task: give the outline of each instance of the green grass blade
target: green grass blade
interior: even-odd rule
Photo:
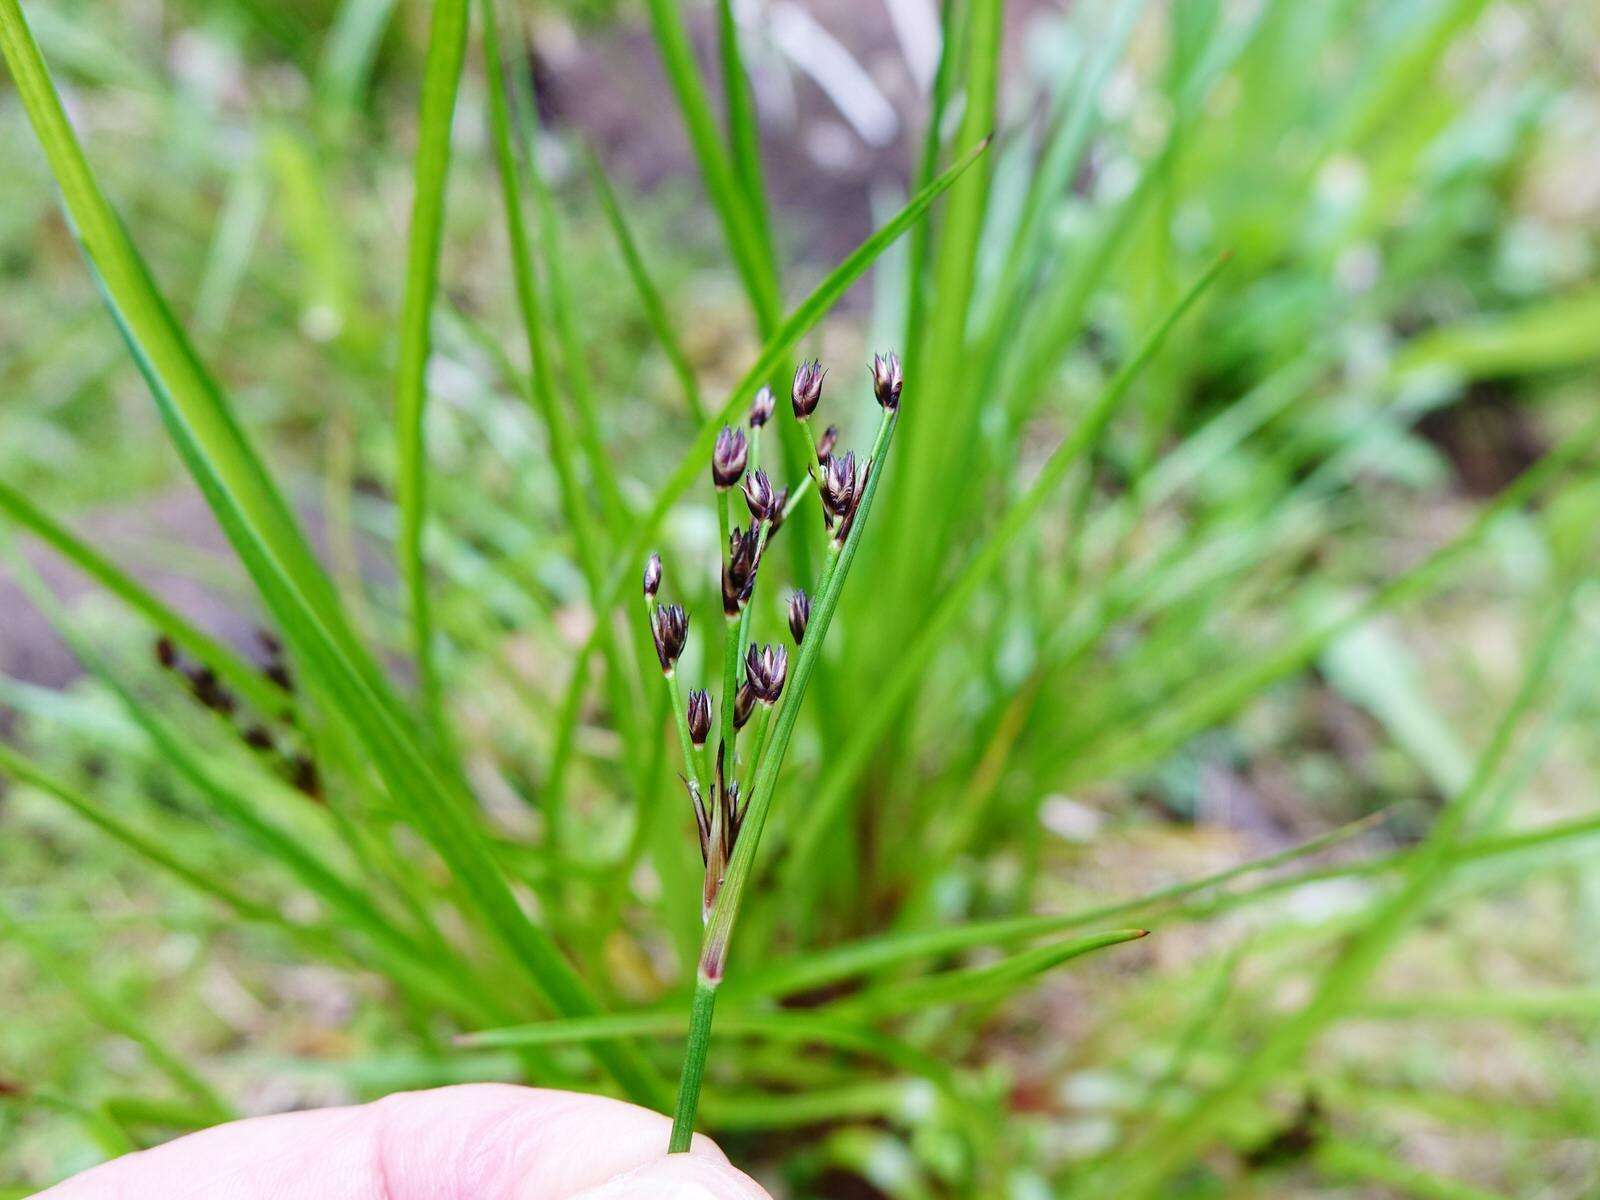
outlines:
[[[54,976],[85,1012],[108,1029],[137,1044],[153,1064],[183,1092],[206,1111],[211,1121],[227,1121],[234,1115],[231,1106],[174,1051],[140,1023],[125,1006],[104,995],[77,966],[58,955],[43,939],[35,936],[4,905],[0,903],[0,933],[26,951],[43,970]]]
[[[414,163],[414,184],[396,382],[395,407],[398,465],[397,496],[402,516],[398,558],[410,608],[413,646],[426,711],[441,741],[445,730],[442,698],[435,660],[423,544],[427,472],[425,439],[426,371],[431,349],[431,330],[444,222],[445,198],[449,168],[451,127],[465,52],[468,17],[467,0],[435,0],[422,86],[419,140]]]
[[[683,392],[686,407],[696,423],[704,423],[707,418],[697,379],[689,359],[673,327],[664,302],[650,275],[641,252],[610,182],[592,148],[585,144],[584,155],[589,175],[639,298],[645,317],[668,360]]]
[[[759,973],[734,979],[725,984],[725,996],[733,1003],[757,997],[780,997],[822,988],[919,960],[987,946],[1002,946],[1108,921],[1144,917],[1180,900],[1218,887],[1247,875],[1269,870],[1343,842],[1370,828],[1381,814],[1375,814],[1273,853],[1190,880],[1175,883],[1126,900],[1110,902],[1061,914],[1026,915],[965,922],[920,930],[897,932],[832,947],[815,953],[766,963]]]
[[[541,168],[538,147],[539,116],[529,80],[529,72],[525,69],[511,71],[508,82],[523,136],[524,159],[533,194],[549,300],[577,418],[577,431],[611,536],[618,536],[632,515],[617,482],[613,453],[609,453],[600,423],[598,397],[576,321],[576,307],[566,278],[566,241],[551,190]],[[496,47],[500,44],[497,30],[493,35]],[[487,37],[484,53],[490,52]]]
[[[1472,780],[1445,805],[1418,852],[1409,859],[1398,888],[1378,905],[1319,980],[1313,995],[1299,1010],[1278,1025],[1215,1086],[1197,1097],[1172,1123],[1155,1134],[1133,1159],[1129,1178],[1121,1195],[1156,1196],[1172,1173],[1182,1168],[1240,1104],[1250,1099],[1277,1074],[1296,1062],[1320,1033],[1360,996],[1373,974],[1450,871],[1458,838],[1506,757],[1522,719],[1539,696],[1569,628],[1574,587],[1569,585],[1543,632],[1522,681],[1475,764]]]
[[[1009,510],[972,560],[940,594],[940,600],[877,687],[877,697],[842,748],[836,752],[818,792],[810,802],[783,865],[785,879],[795,884],[813,870],[827,833],[873,751],[898,716],[946,634],[964,614],[977,591],[1005,559],[1007,552],[1067,475],[1084,448],[1092,444],[1141,373],[1158,352],[1174,326],[1218,276],[1228,260],[1220,257],[1189,289],[1058,446],[1024,495]]]
[[[743,192],[744,202],[761,241],[762,252],[772,269],[776,281],[778,270],[760,157],[759,130],[756,111],[738,40],[738,28],[731,0],[718,0],[717,9],[719,54],[730,151],[735,174]]]
[[[676,0],[646,0],[659,53],[676,99],[708,193],[722,224],[734,261],[763,331],[777,324],[781,300],[773,265],[765,253],[763,238],[738,176],[720,138],[714,116],[694,59],[693,49]]]
[[[981,966],[961,968],[880,986],[823,1008],[824,1013],[864,1019],[874,1019],[946,1005],[982,1002],[1002,998],[1030,985],[1037,977],[1059,965],[1093,951],[1146,937],[1149,931],[1142,929],[1115,930],[1033,948]]]

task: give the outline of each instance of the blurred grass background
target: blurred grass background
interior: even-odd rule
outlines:
[[[780,1196],[1119,1195],[1590,1196],[1598,1186],[1594,814],[1595,359],[1600,358],[1600,17],[1579,4],[1462,0],[1008,4],[949,3],[942,164],[994,127],[992,150],[804,339],[833,369],[824,414],[857,446],[868,433],[860,364],[890,345],[907,357],[906,428],[788,775],[729,981],[857,939],[1041,912],[1154,932],[1017,988],[878,1020],[955,1075],[759,1039],[714,1059],[705,1123]],[[355,626],[407,691],[414,683],[407,604],[389,550],[401,526],[393,391],[429,11],[414,3],[38,3],[24,9],[98,179],[320,550]],[[506,878],[612,1008],[680,998],[696,935],[692,840],[655,694],[609,660],[568,708],[572,666],[602,612],[526,381],[476,10],[457,109],[425,417],[434,642],[463,776]],[[515,1052],[455,1049],[469,1019],[436,1011],[365,949],[325,958],[163,875],[24,778],[0,798],[1,1183],[21,1196],[103,1156],[230,1112],[269,1112],[465,1078],[548,1078]],[[610,562],[625,551],[697,427],[771,339],[770,318],[741,286],[640,5],[500,5],[502,53],[527,146],[523,183],[561,402],[602,452],[574,465]],[[16,545],[67,603],[39,606],[16,559],[0,579],[0,705],[26,763],[300,923],[327,928],[326,898],[285,872],[187,780],[104,679],[130,687],[228,787],[404,922],[420,897],[442,942],[528,1021],[546,1011],[486,940],[387,790],[308,708],[282,746],[318,759],[323,795],[309,804],[286,767],[251,758],[151,660],[152,629],[24,536]],[[265,613],[173,450],[78,250],[16,91],[0,100],[0,479],[258,664]],[[941,41],[935,4],[770,3],[734,6],[754,98],[781,290],[792,304],[899,207],[914,186]],[[696,672],[714,674],[715,521],[699,501],[673,506],[659,534],[673,590],[700,604]],[[1232,258],[1099,427],[1096,398],[1219,252]],[[642,300],[585,157],[592,147],[661,300],[670,344]],[[1312,858],[1175,896],[1159,891],[1338,831]],[[682,10],[719,102],[716,5]],[[1027,521],[1006,523],[1073,436],[1079,451]],[[852,983],[792,989],[786,1009],[849,1003]],[[586,1055],[562,1049],[554,1078],[600,1086]],[[822,536],[810,511],[789,572],[799,584]],[[87,674],[51,623],[94,648]],[[646,1051],[670,1075],[669,1038]],[[989,963],[991,947],[935,966]]]

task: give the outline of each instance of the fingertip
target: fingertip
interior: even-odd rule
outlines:
[[[595,1187],[573,1195],[569,1200],[771,1200],[769,1194],[748,1176],[729,1165],[709,1139],[698,1139],[692,1153],[672,1155],[646,1164]]]

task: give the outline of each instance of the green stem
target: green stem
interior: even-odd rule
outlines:
[[[670,696],[681,750],[688,775],[697,792],[703,797],[704,793],[701,789],[701,780],[698,765],[698,756],[693,749],[689,731],[684,701],[677,682],[675,671],[668,671],[663,678]]]
[[[698,976],[692,1000],[690,1022],[683,1066],[668,1153],[684,1153],[690,1149],[709,1046],[713,1014],[719,980],[709,978],[703,973]]]
[[[755,728],[753,734],[753,749],[750,756],[750,772],[741,794],[746,796],[750,794],[749,789],[753,786],[755,775],[767,742],[767,735],[773,706],[761,701],[758,706]]]

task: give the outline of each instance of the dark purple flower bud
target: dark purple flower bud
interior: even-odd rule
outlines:
[[[274,742],[270,731],[264,726],[258,724],[250,727],[242,734],[242,739],[247,746],[253,750],[260,752],[267,752],[273,750]]]
[[[281,662],[273,662],[265,669],[264,674],[267,679],[286,692],[293,691],[293,682],[287,667]]]
[[[787,652],[783,647],[771,645],[759,648],[753,643],[748,649],[746,659],[746,681],[753,691],[756,699],[767,705],[775,703],[780,695],[786,678]]]
[[[761,470],[757,470],[746,476],[743,489],[748,508],[754,521],[759,522],[771,519],[776,501],[776,494],[766,473]]]
[[[791,594],[788,606],[788,623],[794,642],[798,645],[802,643],[805,631],[809,621],[811,605],[809,596],[802,590],[797,590]]]
[[[856,488],[856,466],[853,452],[847,452],[842,458],[831,455],[823,462],[819,490],[820,499],[826,511],[832,518],[841,520],[849,514],[853,505]]]
[[[833,539],[841,547],[847,538],[867,487],[873,465],[872,460],[864,463],[857,479],[849,504],[848,510],[837,523],[833,531]]]
[[[819,464],[825,461],[831,454],[837,442],[839,432],[837,425],[829,425],[817,443],[817,455]]]
[[[748,415],[748,422],[752,429],[758,429],[765,425],[772,416],[775,409],[775,398],[770,388],[763,386],[757,393],[751,405]]]
[[[735,730],[742,729],[749,719],[756,701],[756,694],[748,679],[741,683],[736,693],[733,718]]]
[[[659,554],[653,552],[647,561],[643,576],[643,590],[646,600],[654,600],[659,590],[662,578],[662,564]]]
[[[799,421],[806,421],[819,405],[826,372],[819,361],[803,362],[796,370],[793,381],[791,397],[794,414]]]
[[[875,396],[878,402],[885,410],[893,411],[898,408],[903,382],[903,374],[900,361],[894,353],[890,352],[884,357],[875,354],[871,370]]]
[[[780,529],[786,516],[786,508],[788,503],[789,489],[785,487],[775,492],[771,515],[768,519],[768,539]]]
[[[735,528],[730,535],[728,556],[723,565],[722,590],[725,615],[732,616],[741,612],[753,589],[757,568],[759,564],[760,540],[758,527],[752,525],[748,531]]]
[[[747,440],[743,431],[724,426],[717,438],[714,449],[712,463],[712,472],[715,485],[720,491],[735,485],[745,470],[748,454]]]
[[[684,648],[687,633],[688,617],[681,605],[671,604],[657,606],[652,622],[652,633],[659,661],[664,673],[671,673]]]
[[[712,721],[712,707],[708,692],[702,688],[689,691],[687,709],[687,722],[691,741],[696,748],[703,747],[708,737]]]
[[[178,659],[177,647],[170,637],[162,635],[155,641],[155,656],[158,663],[162,668],[170,670],[176,667]]]

